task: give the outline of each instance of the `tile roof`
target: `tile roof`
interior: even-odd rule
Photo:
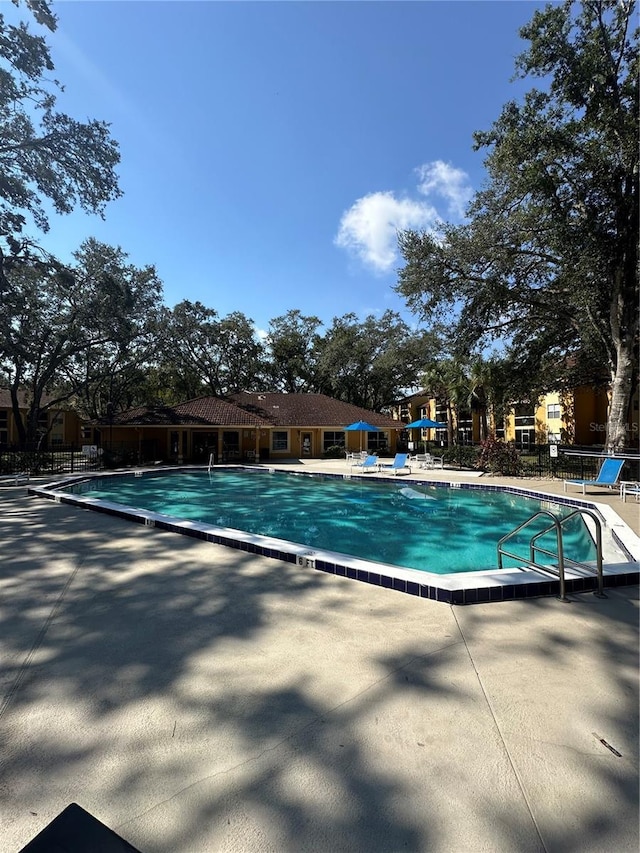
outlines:
[[[139,407],[116,415],[113,420],[113,425],[155,425],[160,426],[181,425],[200,425],[242,427],[331,427],[340,428],[359,420],[364,420],[375,426],[387,429],[402,428],[402,423],[387,416],[319,394],[302,394],[243,392],[224,399],[216,397],[202,397],[184,402],[172,407],[164,406]]]
[[[114,415],[113,424],[121,426],[130,425],[164,426],[177,425],[205,425],[250,427],[269,426],[267,422],[253,414],[247,412],[220,398],[212,397],[202,397],[172,406],[153,406],[139,407]],[[104,417],[100,422],[105,423]]]
[[[242,392],[228,398],[245,410],[251,411],[268,420],[275,426],[326,427],[344,427],[361,419],[381,428],[399,428],[403,425],[390,417],[320,394],[293,394],[269,392]]]
[[[269,426],[268,421],[257,414],[242,409],[233,403],[217,397],[201,397],[177,405],[172,408],[182,417],[191,417],[198,421],[202,420],[210,424],[236,426]]]

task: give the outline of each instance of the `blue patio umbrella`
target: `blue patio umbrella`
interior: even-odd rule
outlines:
[[[422,418],[405,425],[405,429],[418,428],[447,428],[447,423],[435,421],[428,418]]]
[[[437,428],[447,428],[447,423],[435,421],[428,418],[423,418],[412,422],[406,425],[404,429],[408,429]]]
[[[370,424],[367,422],[361,420],[344,427],[344,431],[357,431],[361,433],[361,451],[362,449],[362,433],[367,432],[374,432],[381,431],[381,428]]]

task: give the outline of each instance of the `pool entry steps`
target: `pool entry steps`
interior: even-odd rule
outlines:
[[[60,490],[92,479],[85,475],[68,478],[39,487],[28,487],[27,494],[95,511],[156,528],[297,565],[304,569],[312,569],[432,600],[457,605],[513,600],[546,596],[556,596],[565,599],[567,595],[591,591],[602,594],[602,589],[637,584],[640,579],[640,564],[612,529],[618,553],[627,557],[616,562],[608,562],[600,570],[597,559],[594,565],[577,563],[565,557],[562,548],[562,528],[557,536],[558,546],[563,555],[562,571],[535,563],[533,557],[528,561],[517,558],[527,564],[512,568],[440,574],[388,565],[270,537],[171,516],[66,492]],[[574,499],[566,499],[520,488],[470,483],[431,483],[416,480],[412,485],[491,491],[501,491],[566,505],[572,509],[571,516],[586,513],[595,524],[596,538],[601,525],[602,513],[611,512],[607,506],[598,506]],[[157,473],[158,468],[146,471],[101,473],[99,477],[143,475]],[[203,471],[202,467],[181,466],[173,469],[164,469],[163,473]],[[305,474],[305,476],[343,479],[342,474]],[[502,538],[501,547],[515,534],[515,529]],[[533,543],[533,554],[545,550]],[[554,530],[555,521],[547,529]]]

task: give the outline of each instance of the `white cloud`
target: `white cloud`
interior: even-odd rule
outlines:
[[[471,198],[473,192],[468,180],[468,175],[462,170],[440,160],[419,166],[416,170],[420,181],[418,185],[419,192],[426,196],[436,195],[442,197],[447,202],[449,214],[457,218],[463,218],[467,205]]]
[[[435,230],[439,222],[446,218],[426,199],[397,198],[392,191],[370,193],[355,201],[353,205],[343,213],[334,243],[357,257],[366,265],[381,273],[388,272],[398,261],[397,232],[403,230]],[[424,197],[436,196],[445,201],[448,215],[458,219],[463,218],[466,206],[472,195],[472,190],[466,172],[442,161],[438,160],[419,166],[416,170],[419,180],[417,191]]]
[[[364,263],[380,272],[390,271],[397,259],[397,232],[400,230],[428,228],[434,224],[438,217],[435,209],[425,202],[408,199],[398,199],[390,192],[374,192],[357,200],[342,216],[338,233],[334,241],[338,247],[347,249],[359,257]]]
[[[254,332],[256,336],[260,342],[264,342],[268,335],[268,331],[254,325]]]

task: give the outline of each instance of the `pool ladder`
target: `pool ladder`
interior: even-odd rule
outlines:
[[[566,558],[564,553],[563,532],[564,525],[575,516],[586,516],[593,522],[595,533],[597,586],[596,596],[606,598],[603,587],[602,525],[599,518],[594,512],[584,509],[575,509],[566,516],[559,518],[548,510],[540,510],[498,541],[498,568],[503,569],[503,556],[511,557],[537,571],[543,571],[558,576],[560,583],[559,600],[566,602],[565,565],[568,562],[575,566],[579,566],[594,574],[594,568],[590,564]],[[505,549],[504,545],[514,536],[540,517],[547,517],[552,521],[547,527],[532,536],[529,543],[529,560],[524,558]],[[555,552],[541,546],[536,540],[555,529],[557,548]],[[539,553],[557,559],[557,568],[537,563],[535,558]]]

